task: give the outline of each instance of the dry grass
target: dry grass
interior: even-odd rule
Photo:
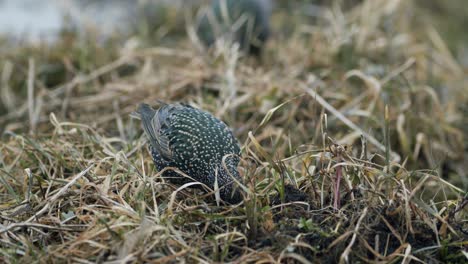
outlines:
[[[337,6],[324,7],[320,17],[314,18],[284,10],[274,14],[274,26],[277,32],[260,61],[240,56],[235,47],[219,46],[209,54],[201,53],[190,39],[168,33],[149,42],[146,35],[96,46],[93,39],[78,41],[68,34],[55,46],[7,48],[8,52],[2,55],[0,124],[4,134],[0,143],[0,245],[0,257],[6,262],[130,262],[269,262],[342,262],[465,262],[468,244],[467,197],[467,72],[454,59],[443,39],[431,25],[425,24],[414,31],[420,21],[409,15],[417,8],[412,1],[364,1],[345,12]],[[243,145],[241,171],[249,191],[245,202],[236,206],[217,206],[213,198],[190,188],[181,188],[164,181],[153,166],[139,122],[128,117],[139,102],[153,103],[157,100],[191,102],[228,122]],[[333,184],[338,173],[342,173],[341,206],[337,211],[333,206]],[[300,188],[303,194],[294,193],[290,185]]]

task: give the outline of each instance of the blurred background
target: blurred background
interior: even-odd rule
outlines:
[[[43,1],[27,0],[2,0],[0,3],[0,9],[3,14],[0,20],[0,30],[10,38],[31,42],[50,41],[56,40],[62,30],[67,29],[72,29],[81,32],[94,30],[99,32],[104,37],[117,34],[131,34],[132,27],[143,21],[144,17],[150,18],[157,15],[158,7],[166,6],[170,6],[174,8],[180,8],[184,2],[184,6],[195,4],[198,1],[185,1],[177,0],[173,1],[163,0],[149,1],[113,0],[66,0],[62,1],[58,0],[47,0]]]
[[[230,106],[227,99],[243,95],[242,87],[236,87],[229,76],[217,72],[220,55],[227,62],[238,57],[216,47],[213,57],[207,57],[194,33],[201,9],[212,1],[153,0],[61,0],[0,0],[0,69],[2,76],[0,95],[0,132],[49,131],[48,114],[53,112],[68,120],[90,123],[100,131],[113,135],[115,118],[96,119],[96,115],[114,115],[116,103],[125,109],[118,113],[124,115],[124,123],[135,104],[149,97],[170,100],[193,101],[208,107],[223,107],[230,123],[244,122],[235,113],[247,109],[246,105]],[[429,166],[445,174],[461,173],[466,175],[464,167],[468,126],[465,116],[468,110],[466,90],[468,59],[468,7],[464,0],[446,0],[379,1],[341,0],[330,1],[312,0],[275,1],[257,0],[272,10],[270,39],[258,61],[253,64],[246,60],[246,66],[264,70],[265,77],[274,72],[284,82],[322,80],[320,92],[347,115],[358,109],[367,109],[376,120],[380,119],[384,102],[392,105],[395,111],[391,120],[394,149],[405,155],[412,154],[412,163],[417,170]],[[343,76],[355,76],[355,69],[374,78],[394,78],[390,74],[406,63],[416,66],[396,81],[386,80],[377,106],[351,105],[362,96],[361,84],[355,82],[343,83]],[[275,89],[278,84],[270,79],[268,100],[261,99],[265,90],[257,92],[255,84],[251,84],[253,100],[247,100],[247,105],[264,110],[287,99],[289,88]],[[192,86],[211,87],[213,80],[221,91],[213,104],[205,94],[180,94],[164,88],[180,81],[189,92]],[[172,69],[182,72],[189,71],[179,58],[203,58],[204,67],[195,80],[187,75],[167,77],[162,84],[158,78],[163,77]],[[359,119],[357,114],[355,121],[380,139],[379,122],[374,123]],[[345,135],[343,127],[330,125],[338,137]],[[151,52],[169,52],[161,58],[151,58]],[[36,84],[32,87],[28,84],[32,67]],[[241,127],[236,132],[242,138],[250,127]],[[432,110],[438,115],[439,121],[431,120]],[[139,90],[131,95],[119,89]],[[298,138],[297,144],[308,142],[308,138]],[[112,67],[104,75],[99,72],[107,67]],[[253,79],[237,76],[241,82]],[[399,88],[404,86],[420,88],[407,90]],[[425,154],[423,159],[418,158],[420,150]],[[301,95],[300,90],[289,95]],[[135,88],[121,88],[127,84]],[[110,93],[105,87],[114,87]],[[447,126],[438,127],[440,121]],[[108,107],[111,101],[115,107]]]
[[[64,29],[74,28],[78,31],[91,30],[97,30],[104,36],[109,36],[115,34],[132,34],[138,24],[154,18],[153,24],[147,26],[158,26],[158,9],[163,9],[168,6],[178,9],[195,7],[210,1],[198,0],[74,0],[0,0],[0,34],[16,40],[33,42],[44,41],[52,41],[58,37],[59,33]],[[419,12],[425,16],[430,15],[424,18],[425,22],[433,24],[441,33],[447,41],[451,50],[464,65],[468,65],[468,34],[466,34],[466,26],[468,22],[468,7],[464,0],[448,0],[444,1],[432,0],[415,0],[417,8],[412,15],[417,17]],[[320,7],[329,6],[338,1],[343,8],[349,8],[362,2],[358,0],[326,1],[322,0],[297,0],[289,1],[273,0],[275,8],[287,8],[295,14],[314,17],[320,15]]]

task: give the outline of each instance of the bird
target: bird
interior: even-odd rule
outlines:
[[[155,165],[159,171],[169,167],[175,167],[191,178],[185,177],[173,170],[167,170],[161,175],[174,184],[183,184],[195,181],[202,183],[214,190],[215,186],[219,187],[219,198],[230,205],[240,203],[243,199],[240,188],[234,183],[242,183],[237,167],[240,161],[240,148],[237,140],[228,126],[223,122],[207,112],[182,103],[168,104],[161,102],[162,106],[156,110],[144,102],[139,105],[136,113],[139,114],[144,132],[149,141],[149,149]]]
[[[214,44],[217,39],[222,38],[232,43],[238,42],[241,50],[254,55],[260,55],[262,48],[270,35],[270,23],[271,9],[272,5],[271,0],[212,0],[211,4],[200,17],[198,22],[197,33],[198,36],[205,46],[210,47]]]

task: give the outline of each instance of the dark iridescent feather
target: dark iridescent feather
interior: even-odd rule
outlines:
[[[213,190],[216,176],[221,198],[229,203],[235,203],[241,200],[240,192],[233,191],[233,177],[240,181],[240,177],[237,168],[240,150],[238,143],[230,130],[223,122],[206,112],[187,105],[177,104],[165,104],[155,111],[148,104],[141,104],[138,109],[142,122],[144,130],[150,142],[150,148],[154,162],[159,170],[169,167],[176,167],[192,178],[208,186]],[[162,175],[171,181],[178,184],[192,181],[172,171],[168,171]],[[223,156],[225,161],[223,165]]]

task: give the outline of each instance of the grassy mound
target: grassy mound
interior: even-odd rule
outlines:
[[[167,8],[167,17],[155,32],[144,30],[130,39],[118,38],[101,42],[91,35],[79,40],[72,32],[64,32],[59,42],[53,45],[20,45],[3,41],[1,49],[1,82],[0,129],[3,134],[0,144],[0,257],[6,262],[181,262],[312,262],[424,262],[463,263],[467,258],[468,236],[467,207],[468,99],[467,70],[457,60],[437,28],[425,22],[432,16],[413,1],[383,1],[359,1],[351,6],[317,6],[294,1],[273,13],[274,35],[260,60],[242,56],[235,46],[217,45],[208,53],[200,52],[191,26],[187,27],[189,38],[185,34],[182,11]],[[184,186],[175,186],[165,181],[154,168],[139,122],[129,116],[139,102],[153,103],[157,100],[189,102],[211,112],[228,123],[242,144],[241,172],[248,192],[244,203],[234,206],[217,205],[212,196]],[[341,179],[339,210],[334,205],[334,185],[339,175]]]

